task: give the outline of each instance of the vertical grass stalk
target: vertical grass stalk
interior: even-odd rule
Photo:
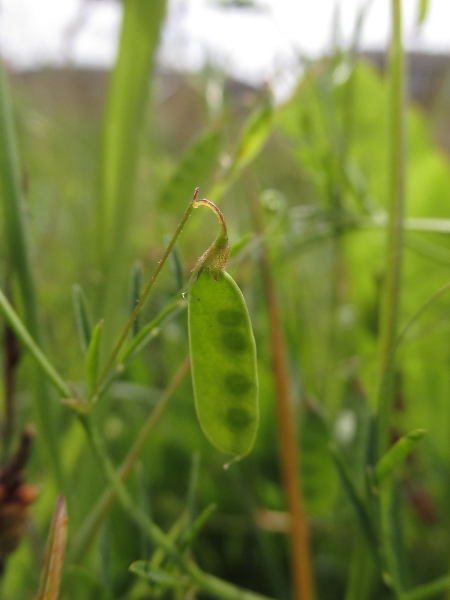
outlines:
[[[131,216],[133,212],[140,137],[144,128],[146,103],[149,95],[151,70],[159,39],[160,29],[166,12],[166,0],[130,0],[122,3],[124,13],[117,60],[111,76],[106,105],[102,139],[97,212],[96,244],[97,252],[105,278],[101,294],[101,312],[105,321],[104,348],[110,347],[115,333],[118,313],[117,306],[121,305],[123,291],[117,283],[123,280],[126,264],[123,257],[126,246]]]
[[[38,308],[36,288],[33,276],[29,238],[25,220],[25,206],[18,146],[15,133],[13,114],[5,72],[2,64],[0,64],[0,192],[3,206],[4,230],[8,260],[12,272],[17,278],[27,328],[38,345],[42,347],[42,338],[41,321]],[[43,446],[47,449],[53,469],[59,485],[63,488],[63,473],[61,467],[55,421],[55,410],[52,404],[48,386],[40,370],[35,368],[33,381],[38,433]]]
[[[387,252],[386,257],[385,280],[382,297],[379,352],[378,383],[376,390],[378,411],[377,420],[377,453],[379,458],[389,447],[389,439],[393,400],[393,389],[394,363],[401,284],[402,264],[402,229],[404,213],[405,164],[404,81],[404,61],[402,43],[402,25],[401,0],[392,0],[392,36],[389,57],[389,80],[388,129],[389,133],[388,144],[388,187],[387,192],[388,210]]]

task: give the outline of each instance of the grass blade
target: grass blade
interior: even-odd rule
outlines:
[[[72,298],[78,335],[82,352],[85,355],[89,346],[92,330],[92,325],[86,298],[80,285],[77,284],[72,287]]]
[[[42,345],[43,338],[37,300],[37,294],[32,269],[30,244],[25,219],[25,206],[21,182],[21,171],[18,147],[14,127],[12,108],[4,68],[0,62],[0,193],[2,200],[4,223],[4,234],[6,241],[8,260],[19,283],[21,298],[24,310],[26,326],[38,345]],[[58,447],[53,405],[50,401],[49,389],[39,369],[36,369],[34,379],[34,395],[38,429],[49,454],[51,463],[60,486],[63,486],[64,477],[60,462],[60,453]]]
[[[148,89],[148,78],[153,58],[159,39],[159,29],[165,13],[165,0],[136,0],[124,3],[124,15],[118,56],[111,80],[106,110],[102,146],[102,157],[100,178],[99,213],[100,249],[107,256],[116,256],[112,249],[124,242],[124,232],[132,204],[132,194],[138,151],[138,141]]]
[[[111,78],[106,108],[101,153],[97,222],[97,254],[101,263],[100,267],[106,278],[101,292],[102,312],[106,324],[103,336],[103,348],[111,347],[118,323],[117,316],[117,306],[121,306],[123,289],[117,283],[124,280],[126,266],[122,257],[128,238],[128,230],[134,204],[134,192],[139,146],[139,138],[143,128],[144,112],[149,89],[149,75],[159,39],[159,33],[166,7],[166,0],[131,0],[123,3],[124,13],[118,57]]]
[[[377,483],[382,483],[406,458],[413,450],[418,442],[423,438],[426,433],[426,431],[422,429],[416,429],[399,439],[381,458],[376,465],[374,473]]]
[[[345,491],[354,509],[359,522],[362,533],[367,543],[372,555],[376,562],[378,562],[378,546],[376,537],[373,528],[369,512],[361,496],[358,491],[347,466],[337,447],[332,445],[330,449],[340,478]]]
[[[42,372],[60,393],[65,399],[72,395],[70,390],[64,381],[49,361],[18,316],[2,291],[0,289],[0,311],[21,342],[32,355]]]
[[[103,327],[103,321],[99,321],[94,328],[88,349],[87,348],[86,363],[86,375],[88,384],[91,391],[95,390],[95,387],[99,371],[100,347],[101,335]]]

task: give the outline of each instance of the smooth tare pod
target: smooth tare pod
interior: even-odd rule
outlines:
[[[199,421],[205,435],[216,448],[235,457],[242,457],[250,451],[254,443],[258,424],[258,384],[256,360],[256,348],[249,315],[243,295],[232,277],[224,270],[228,257],[228,242],[225,225],[220,211],[208,201],[198,201],[213,209],[221,220],[222,231],[215,242],[201,258],[192,279],[188,296],[188,320],[192,375],[196,408]]]
[[[218,281],[214,280],[208,271],[204,270],[192,285],[189,292],[188,309],[190,347],[194,393],[197,413],[200,424],[206,436],[214,446],[224,452],[237,456],[243,456],[251,450],[256,436],[258,421],[258,384],[256,362],[256,348],[248,312],[242,293],[230,275],[223,271],[218,275]]]

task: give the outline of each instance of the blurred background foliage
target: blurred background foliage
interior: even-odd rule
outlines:
[[[344,598],[348,582],[351,548],[359,534],[352,506],[342,489],[329,450],[330,441],[338,444],[356,480],[362,483],[371,447],[372,404],[379,301],[385,253],[387,139],[385,78],[373,58],[338,49],[332,55],[303,63],[303,72],[291,96],[271,111],[270,135],[252,162],[229,177],[242,129],[253,114],[270,103],[270,89],[257,89],[228,79],[212,67],[194,75],[158,70],[152,77],[152,92],[146,100],[138,132],[136,183],[122,202],[131,212],[117,260],[121,263],[107,285],[99,251],[97,199],[101,140],[108,74],[67,68],[9,74],[32,244],[32,258],[48,353],[62,375],[77,386],[84,376],[83,358],[78,341],[70,289],[77,282],[85,292],[94,323],[104,316],[106,289],[116,291],[110,338],[116,336],[127,315],[130,273],[138,260],[147,280],[198,185],[201,197],[217,199],[226,218],[232,245],[243,241],[228,268],[242,289],[251,313],[258,350],[261,420],[256,447],[249,457],[225,472],[224,457],[208,446],[197,424],[189,376],[182,382],[146,444],[129,479],[130,488],[160,526],[168,531],[186,507],[193,453],[201,455],[195,503],[200,511],[213,502],[218,506],[194,545],[194,555],[203,568],[235,583],[280,599],[290,597],[286,509],[280,473],[267,314],[259,266],[261,240],[254,222],[252,202],[261,205],[273,276],[282,312],[301,461],[302,486],[309,526],[318,599]],[[397,474],[407,586],[419,585],[447,572],[450,559],[450,445],[449,293],[444,293],[412,323],[398,347],[392,440],[419,426],[429,433]],[[442,76],[439,93],[421,105],[410,98],[407,114],[405,249],[400,321],[402,328],[421,306],[449,280],[450,182],[446,78]],[[69,560],[62,596],[73,599],[176,597],[148,587],[127,570],[132,561],[149,557],[154,550],[115,506],[87,554],[76,565],[70,563],[70,545],[105,486],[78,425],[63,406],[58,415],[61,461],[73,494],[70,510]],[[166,319],[160,333],[113,384],[102,401],[102,429],[115,464],[121,462],[188,351],[185,311]],[[40,488],[24,541],[7,562],[1,596],[6,600],[30,598],[38,588],[44,542],[58,489],[47,468],[38,435],[26,477]],[[213,215],[198,213],[187,225],[178,245],[183,287],[197,258],[210,243],[217,228]],[[28,357],[19,364],[14,393],[14,437],[33,419]],[[165,268],[141,317],[142,324],[154,317],[180,289],[180,278]],[[367,597],[391,597],[375,578]],[[2,287],[10,281],[9,268],[4,257],[0,263]]]

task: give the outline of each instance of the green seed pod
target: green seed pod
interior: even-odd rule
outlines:
[[[256,349],[248,311],[242,294],[235,282],[229,274],[223,271],[217,274],[217,280],[205,269],[192,284],[189,291],[188,310],[189,336],[193,383],[197,415],[204,434],[215,447],[224,452],[241,458],[250,451],[254,443],[258,424],[258,383],[256,363]]]

